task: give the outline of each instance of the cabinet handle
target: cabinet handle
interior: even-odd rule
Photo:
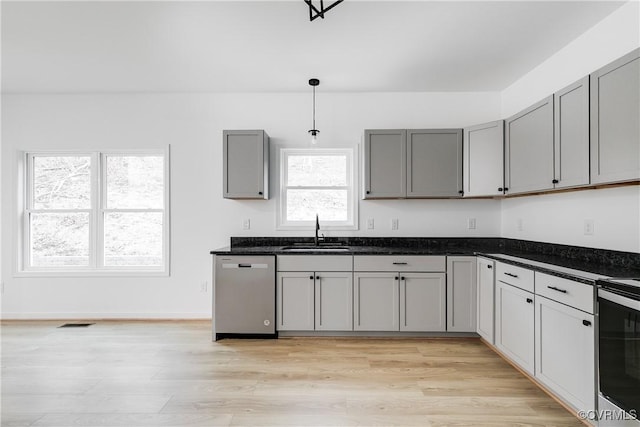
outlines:
[[[533,299],[529,298],[526,298],[526,302],[530,304],[533,303]]]
[[[458,193],[462,195],[463,195],[464,191],[463,193],[463,190],[459,190]]]
[[[396,275],[395,280],[399,280],[399,277],[397,276]]]
[[[511,277],[516,278],[518,278],[518,275],[513,274],[508,272],[505,272],[504,274]]]
[[[407,265],[407,262],[393,262],[393,265]]]
[[[400,280],[404,281],[407,279],[405,277],[401,277]]]
[[[316,280],[320,280],[320,276],[316,276]]]
[[[370,194],[370,191],[368,190],[367,189],[366,194]]]
[[[259,195],[263,195],[263,192],[261,191],[258,192]]]
[[[585,320],[582,321],[582,322],[584,326],[591,326],[591,321]]]
[[[503,192],[504,190],[503,186],[502,188],[501,186],[499,189],[498,187],[498,192]]]
[[[491,265],[487,265],[488,270],[489,269],[492,269],[494,267]]]
[[[510,189],[506,187],[504,189],[505,193],[506,192]]]
[[[547,288],[560,292],[566,294],[567,292],[567,290],[561,289],[554,286],[547,286]]]
[[[314,276],[309,276],[309,279],[312,280],[314,279]]]
[[[554,184],[558,184],[559,182],[559,180],[555,179],[553,179],[552,182]]]

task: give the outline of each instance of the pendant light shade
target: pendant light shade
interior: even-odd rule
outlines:
[[[320,131],[316,129],[315,120],[315,88],[319,85],[320,81],[315,78],[309,79],[309,85],[312,86],[313,92],[313,124],[312,128],[308,132],[311,136],[311,145],[316,145],[318,142],[318,138]]]

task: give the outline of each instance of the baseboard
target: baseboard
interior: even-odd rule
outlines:
[[[53,312],[2,312],[0,315],[0,320],[95,320],[99,319],[132,320],[211,320],[212,316],[210,312],[173,312],[143,313],[103,313]]]

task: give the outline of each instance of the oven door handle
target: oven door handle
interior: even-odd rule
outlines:
[[[640,301],[629,298],[609,291],[604,289],[598,289],[598,297],[621,305],[634,310],[640,311]]]

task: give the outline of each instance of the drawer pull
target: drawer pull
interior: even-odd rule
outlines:
[[[312,280],[314,279],[314,276],[309,276],[309,279]]]
[[[401,277],[400,280],[405,281],[406,281],[406,278],[405,277]]]
[[[396,275],[395,280],[399,280],[399,277],[397,276]]]
[[[407,265],[407,262],[393,262],[393,265]]]
[[[533,303],[533,299],[529,298],[526,298],[526,302],[530,304]]]
[[[320,276],[316,276],[316,280],[320,280]]]
[[[504,274],[511,277],[516,278],[518,278],[518,275],[507,272],[504,273]]]
[[[547,286],[547,288],[566,294],[567,292],[567,290],[561,289],[554,286]]]
[[[494,267],[491,265],[487,265],[488,270],[489,269],[492,269]]]
[[[582,322],[584,326],[591,326],[591,321],[585,320],[582,321]]]

